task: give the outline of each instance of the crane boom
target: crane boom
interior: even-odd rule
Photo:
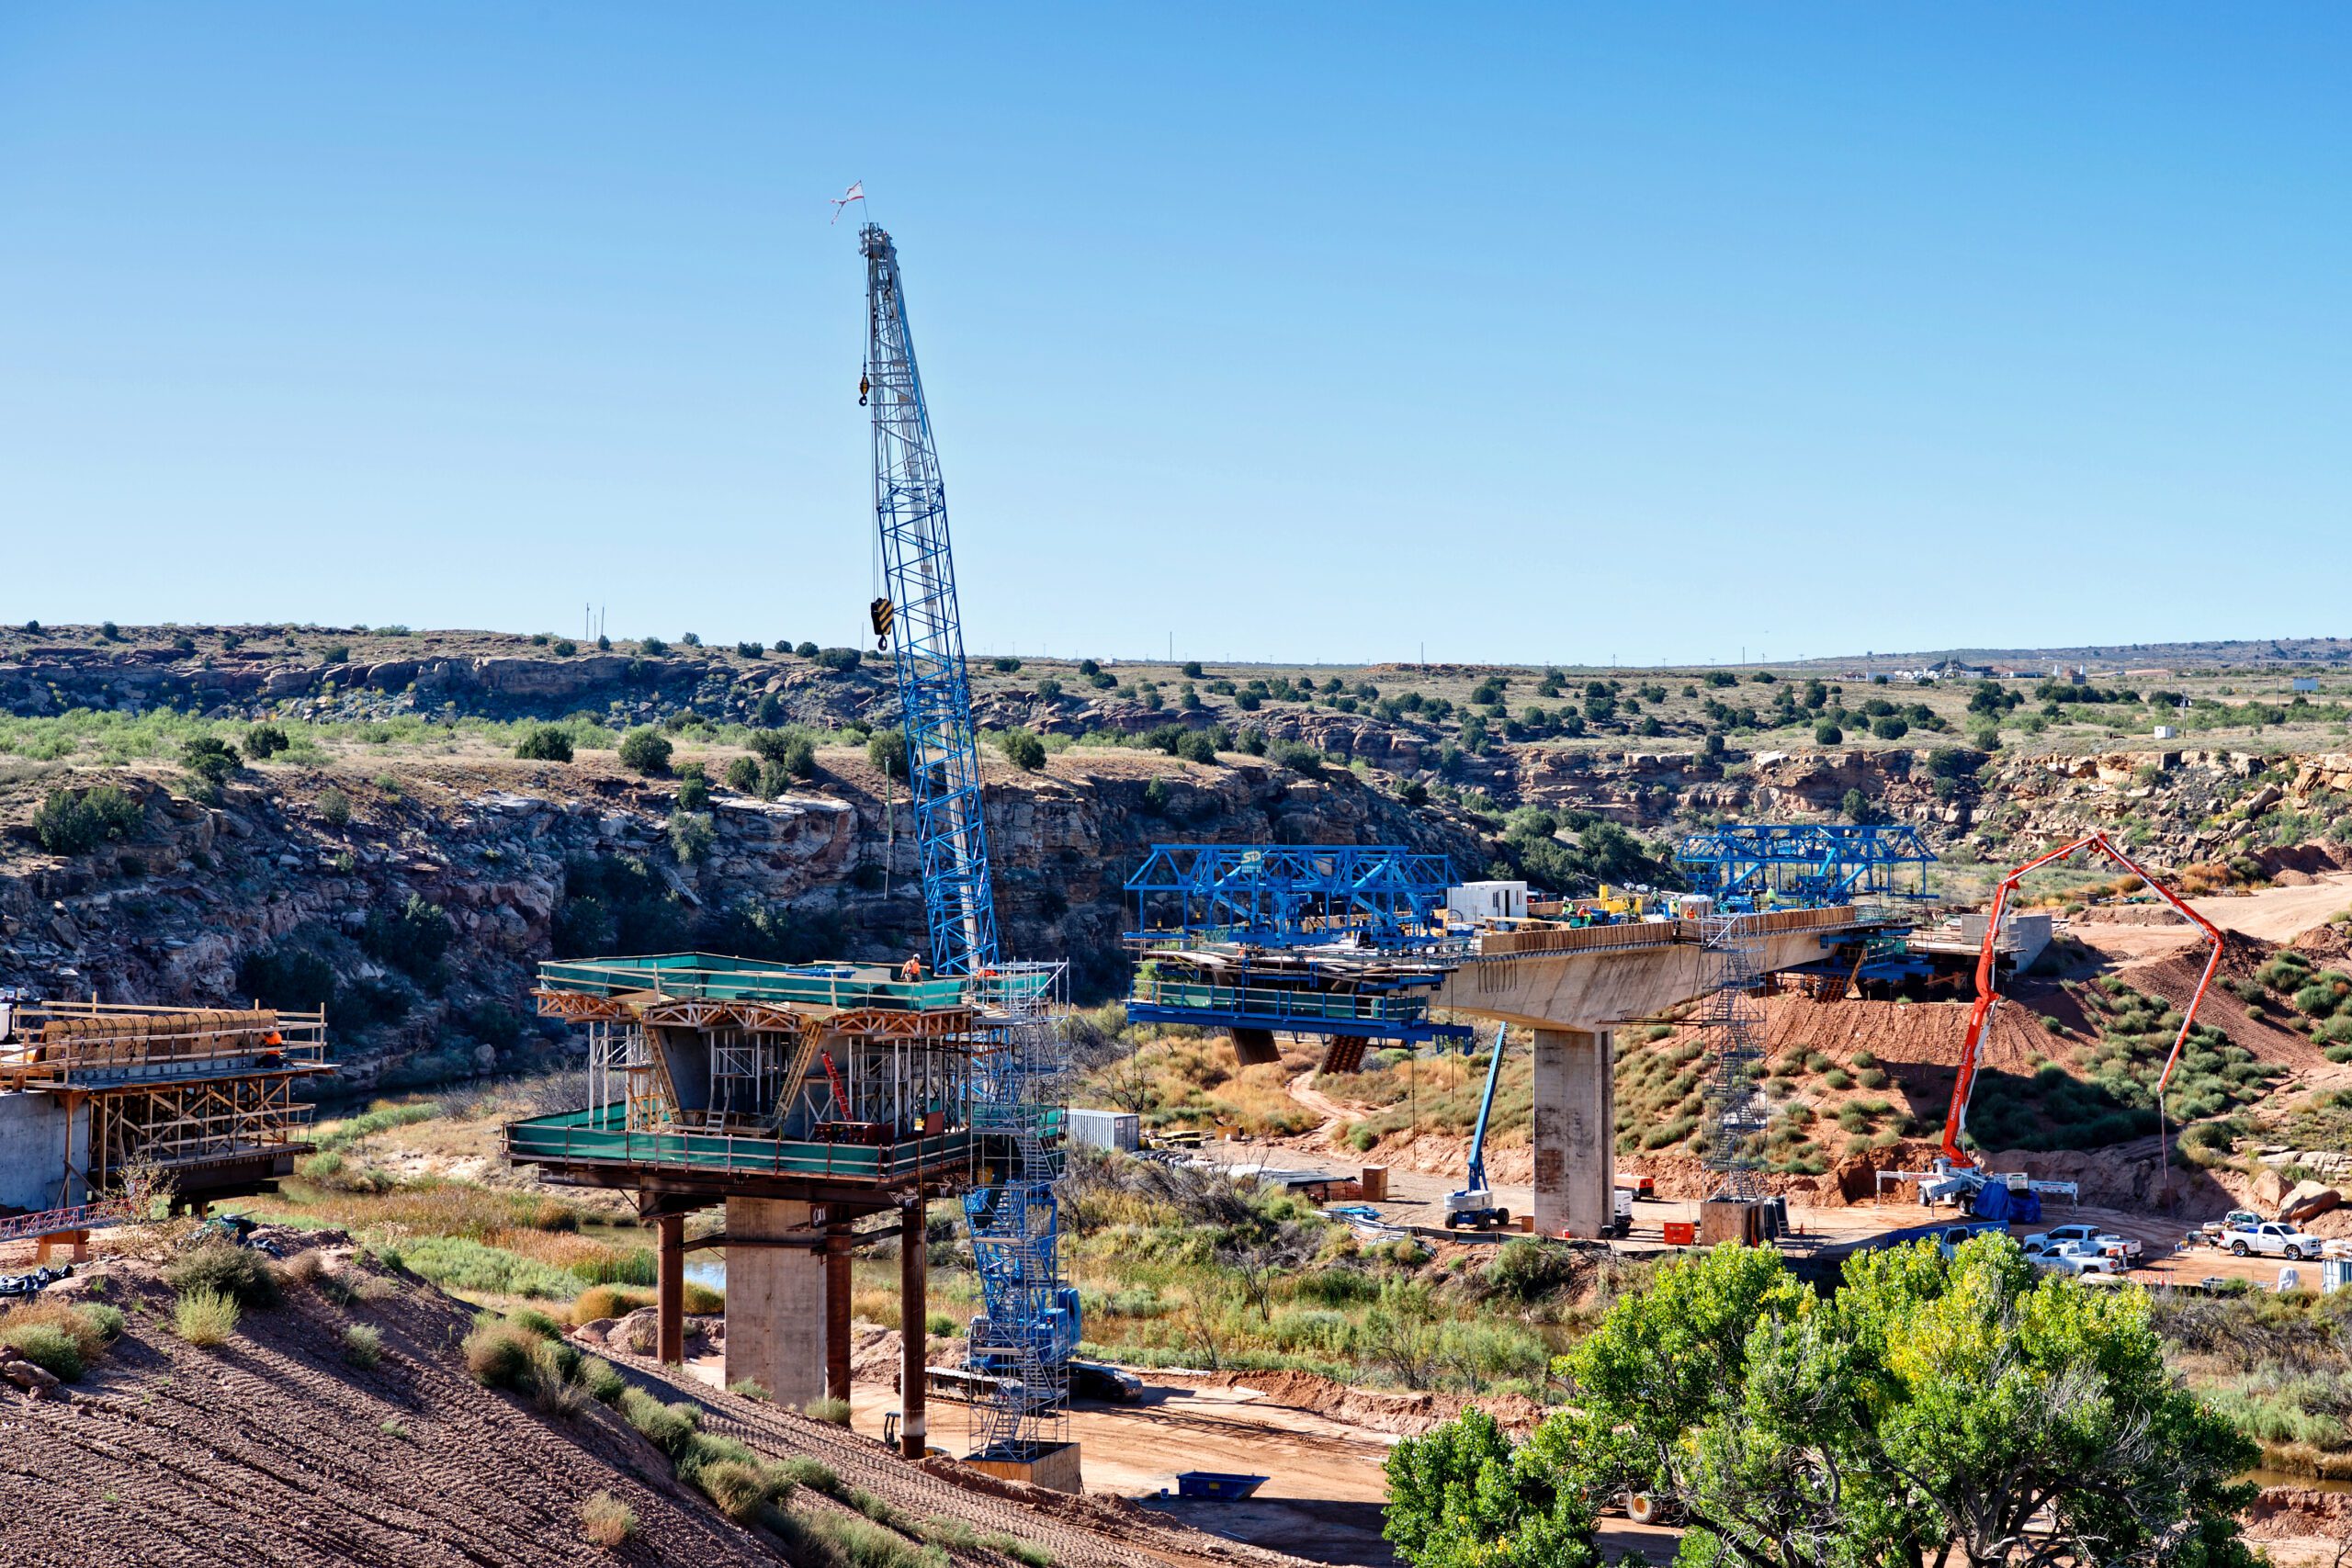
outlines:
[[[1961,1147],[1960,1139],[1975,1078],[1983,1037],[1999,1001],[1996,971],[1996,945],[2012,897],[2026,874],[2087,848],[2099,851],[2130,871],[2183,917],[2203,931],[2212,947],[2155,1087],[2161,1114],[2162,1096],[2184,1048],[2198,1010],[2218,970],[2224,945],[2221,931],[2144,870],[2101,831],[2096,831],[2035,859],[2009,873],[1995,890],[1975,975],[1977,998],[1970,1016],[1941,1143],[1941,1156],[1955,1170],[1972,1169],[1978,1163]]]
[[[871,410],[875,499],[886,600],[875,606],[876,631],[889,642],[900,706],[933,966],[941,975],[973,975],[996,967],[998,943],[978,761],[941,470],[911,343],[897,254],[888,231],[867,223],[859,235],[866,262],[869,324],[866,400]]]

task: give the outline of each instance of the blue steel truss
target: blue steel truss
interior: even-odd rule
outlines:
[[[1430,1016],[1430,998],[1446,976],[1442,968],[1428,968],[1379,976],[1308,969],[1255,970],[1245,964],[1218,974],[1148,962],[1138,969],[1125,1012],[1129,1021],[1194,1026],[1217,1031],[1258,1029],[1282,1032],[1391,1041],[1407,1044],[1468,1041],[1474,1034],[1469,1025],[1434,1021]]]
[[[1266,946],[1302,946],[1347,942],[1384,951],[1432,947],[1443,940],[1442,910],[1452,869],[1445,855],[1413,852],[1400,846],[1157,844],[1125,886],[1138,897],[1138,929],[1130,935],[1139,941],[1218,941]],[[1153,926],[1154,917],[1175,923]]]
[[[898,260],[889,234],[870,223],[859,234],[867,266],[869,332],[865,393],[872,413],[875,503],[888,604],[876,607],[876,628],[890,643],[901,712],[933,964],[939,976],[964,977],[980,1014],[972,1073],[972,1128],[990,1140],[992,1181],[965,1195],[964,1206],[980,1279],[984,1311],[970,1325],[971,1364],[989,1375],[989,1392],[973,1402],[973,1438],[978,1454],[1028,1460],[1058,1437],[1067,1411],[1068,1363],[1080,1332],[1078,1297],[1058,1274],[1058,1219],[1053,1184],[1060,1170],[1048,1100],[1065,1064],[1050,1016],[1053,997],[1036,982],[1058,979],[1060,965],[1001,964],[981,790],[981,779],[941,471],[913,352]]]
[[[875,503],[892,627],[888,635],[907,747],[910,792],[933,967],[941,975],[969,975],[996,965],[998,942],[980,787],[980,773],[941,472],[913,351],[895,246],[881,227],[866,224],[860,232],[867,265],[869,338],[866,376],[872,427]]]
[[[1677,862],[1688,870],[1696,891],[1711,894],[1727,909],[1751,908],[1766,903],[1804,905],[1842,903],[1859,897],[1928,898],[1928,868],[1939,859],[1911,826],[1901,824],[1726,824],[1685,837],[1677,851]]]

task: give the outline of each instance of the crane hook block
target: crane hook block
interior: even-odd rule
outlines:
[[[864,407],[868,405],[868,397],[870,390],[870,381],[866,376],[862,374],[858,389],[859,395],[858,400],[859,406]]]
[[[886,597],[876,597],[869,606],[870,621],[878,642],[887,642],[893,627],[894,611],[891,602]]]

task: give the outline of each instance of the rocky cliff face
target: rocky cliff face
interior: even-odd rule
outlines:
[[[531,974],[548,956],[704,944],[785,958],[901,958],[922,943],[922,919],[906,797],[849,750],[824,751],[821,778],[774,802],[715,789],[707,852],[682,860],[670,834],[677,787],[582,764],[420,761],[369,780],[307,768],[248,769],[210,806],[190,798],[174,770],[74,770],[0,788],[0,813],[14,820],[0,869],[0,982],[45,993],[154,1002],[218,1001],[258,992],[285,1005],[328,1004],[356,1082],[388,1071],[427,1078],[517,1062],[545,1039],[528,1019]],[[987,799],[1006,948],[1022,956],[1068,956],[1080,998],[1110,994],[1125,975],[1117,935],[1132,922],[1120,886],[1155,840],[1410,842],[1478,870],[1486,852],[1458,820],[1410,809],[1344,772],[1312,778],[1247,761],[1208,766],[1141,753],[1058,760],[1040,773],[991,773]],[[130,790],[145,808],[140,831],[70,859],[40,852],[26,822],[41,793],[102,782]]]

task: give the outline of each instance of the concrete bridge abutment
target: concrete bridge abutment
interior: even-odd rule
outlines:
[[[847,1318],[847,1280],[842,1278],[838,1314],[829,1309],[828,1276],[834,1272],[823,1244],[820,1211],[807,1202],[731,1196],[725,1202],[725,1233],[728,1238],[725,1353],[725,1380],[730,1384],[747,1378],[758,1382],[778,1403],[798,1408],[827,1395],[835,1317]]]

